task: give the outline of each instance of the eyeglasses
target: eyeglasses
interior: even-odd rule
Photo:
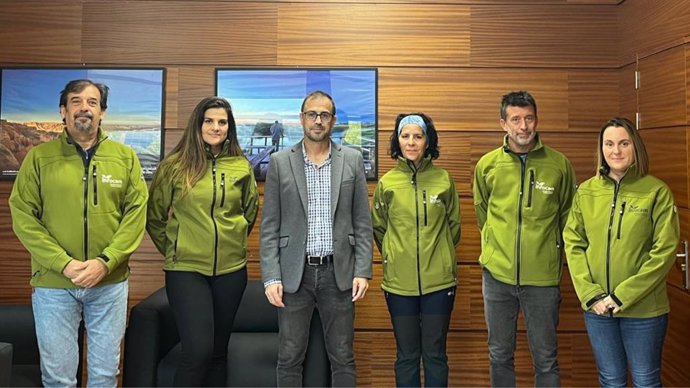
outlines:
[[[325,123],[330,122],[333,117],[331,113],[326,111],[318,113],[314,111],[308,111],[306,112],[302,112],[303,115],[310,121],[316,121],[317,117],[321,119],[321,121]]]

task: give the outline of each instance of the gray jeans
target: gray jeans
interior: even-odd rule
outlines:
[[[306,265],[300,287],[297,292],[283,294],[284,308],[279,309],[279,344],[277,374],[277,383],[278,387],[289,386],[302,386],[302,365],[306,354],[311,318],[315,307],[318,309],[323,328],[325,344],[331,366],[333,387],[345,386],[353,388],[356,384],[355,365],[353,348],[354,334],[354,306],[352,299],[351,290],[341,291],[337,287],[332,262],[319,266]]]
[[[560,387],[560,370],[557,358],[557,328],[559,320],[560,290],[558,286],[543,287],[531,286],[514,286],[496,280],[487,269],[483,269],[483,292],[485,316],[488,332],[491,385],[495,387],[516,387],[514,364],[514,353],[516,346],[517,320],[519,312],[522,309],[525,320],[528,341],[533,361],[536,387]]]

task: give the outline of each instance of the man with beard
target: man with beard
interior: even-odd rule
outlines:
[[[32,277],[30,283],[33,288],[32,303],[41,362],[42,382],[45,387],[75,386],[79,357],[77,340],[80,321],[84,319],[88,340],[88,386],[116,387],[121,343],[125,329],[128,289],[128,259],[143,237],[148,193],[138,158],[131,148],[109,139],[99,125],[107,110],[108,86],[87,80],[72,80],[60,93],[60,112],[66,129],[59,138],[32,148],[22,163],[9,200],[14,231],[31,256]]]
[[[483,268],[483,292],[490,361],[491,386],[516,387],[514,366],[517,320],[519,310],[523,312],[535,374],[535,387],[555,387],[560,385],[560,373],[557,357],[557,329],[561,297],[559,288],[562,266],[562,232],[575,190],[575,177],[571,164],[564,155],[543,144],[536,131],[538,121],[536,102],[528,92],[520,91],[503,95],[500,113],[500,124],[506,133],[503,146],[484,155],[475,166],[473,190],[475,210],[481,233],[482,250],[479,261]]]
[[[363,160],[359,152],[332,142],[330,136],[336,120],[334,100],[324,91],[315,91],[306,96],[302,104],[300,118],[304,133],[303,140],[292,147],[271,155],[264,191],[264,203],[260,242],[261,270],[268,301],[279,308],[279,344],[277,374],[277,386],[302,386],[302,365],[307,347],[311,317],[315,307],[319,311],[332,372],[332,386],[356,386],[356,380],[353,346],[354,334],[354,303],[365,296],[372,273],[372,229]]]

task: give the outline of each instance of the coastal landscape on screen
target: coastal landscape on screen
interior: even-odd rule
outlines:
[[[28,151],[34,146],[56,138],[63,132],[64,128],[59,111],[60,92],[71,79],[89,79],[95,82],[105,83],[109,87],[108,106],[101,128],[107,132],[109,138],[131,146],[139,157],[146,178],[151,178],[161,160],[164,69],[51,69],[3,68],[1,72],[0,115],[0,177],[9,178],[14,177]]]
[[[289,148],[303,138],[303,130],[299,119],[301,103],[305,96],[315,90],[325,91],[333,97],[336,107],[336,120],[332,133],[333,141],[360,151],[363,156],[367,178],[375,181],[377,170],[376,156],[377,122],[377,74],[376,69],[364,68],[354,69],[218,69],[216,80],[217,95],[229,99],[236,120],[240,145],[253,166],[257,180],[264,180],[271,153],[275,151],[272,145],[271,126],[277,121],[285,129],[277,150]]]

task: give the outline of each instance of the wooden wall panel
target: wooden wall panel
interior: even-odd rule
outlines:
[[[398,113],[420,111],[427,113],[434,119],[436,125],[441,131],[454,130],[493,131],[500,130],[500,103],[503,95],[514,90],[529,90],[536,100],[539,116],[539,129],[546,131],[563,131],[568,129],[568,72],[564,70],[488,69],[437,69],[430,71],[425,69],[383,68],[379,71],[379,120],[382,128],[391,128]]]
[[[548,5],[584,4],[597,5],[616,5],[621,3],[626,0],[528,0],[530,1],[522,0],[435,0],[434,3],[439,4],[473,5],[480,4],[484,5],[488,4],[501,5],[507,5],[511,6],[516,4],[523,5],[526,3],[533,4]],[[377,0],[376,3],[389,4],[419,4],[421,0]],[[368,3],[368,0],[320,0],[319,3]],[[281,3],[314,3],[314,0],[272,0],[272,2]],[[217,0],[220,2],[253,2],[257,0]],[[109,0],[112,1],[132,1],[130,0]]]
[[[30,256],[13,232],[12,227],[11,216],[8,201],[13,185],[13,181],[0,181],[0,250],[2,253],[0,260],[2,264],[2,271],[0,271],[0,288],[1,292],[0,303],[26,303],[30,301],[31,289],[29,285],[31,273]]]
[[[83,61],[91,64],[114,63],[145,64],[204,64],[212,67],[220,64],[233,65],[274,65],[276,61],[276,42],[277,8],[275,4],[264,2],[252,2],[237,4],[229,2],[197,1],[192,3],[176,1],[105,2],[85,0],[83,6],[83,22],[82,35]]]
[[[633,63],[622,68],[619,72],[619,90],[620,104],[619,115],[627,118],[634,123],[636,119],[636,112],[638,112],[637,93],[635,86],[635,73],[637,69],[637,64]],[[599,129],[605,122],[601,122],[598,127]]]
[[[686,75],[685,79],[686,83],[686,91],[690,90],[690,45],[686,44],[685,47],[685,67]],[[690,93],[686,93],[686,123],[690,126]]]
[[[651,129],[640,131],[649,156],[650,173],[664,181],[673,191],[675,200],[677,205],[686,208],[690,205],[688,187],[688,144],[686,140],[688,129],[685,127],[675,127],[671,128]]]
[[[603,71],[586,71],[570,70],[568,77],[568,114],[568,131],[597,132],[601,125],[620,111],[619,100],[619,70]]]
[[[64,63],[80,64],[82,51],[81,40],[82,15],[80,2],[60,0],[47,2],[43,1],[5,0],[0,3],[0,56],[0,64],[23,64],[27,63],[48,65]]]
[[[449,386],[464,387],[489,386],[489,365],[486,333],[474,332],[450,332],[448,342]],[[355,333],[355,356],[357,364],[357,386],[394,386],[395,339],[391,332],[376,332],[360,331]],[[561,366],[561,382],[562,386],[588,387],[597,385],[597,374],[588,338],[584,333],[561,333],[559,337],[559,362]],[[534,387],[532,364],[525,335],[521,332],[518,336],[515,362],[518,387]]]
[[[688,358],[687,353],[690,348],[690,293],[681,291],[671,286],[668,291],[671,305],[671,311],[669,314],[669,323],[666,340],[665,340],[663,357],[662,380],[663,384],[670,387],[677,386],[688,386],[690,379],[690,368],[688,368]]]
[[[617,9],[619,37],[618,46],[620,64],[627,64],[634,63],[639,56],[643,57],[667,48],[683,43],[685,37],[690,36],[690,9],[686,0],[628,0],[621,3]]]
[[[640,87],[638,95],[640,118],[640,129],[683,125],[687,125],[686,69],[685,48],[681,46],[673,48],[650,57],[640,59],[638,66],[640,73]]]
[[[461,6],[426,5],[342,4],[322,4],[316,7],[312,4],[289,4],[279,6],[278,35],[278,65],[321,66],[425,66],[465,66],[469,64],[469,8]]]
[[[542,6],[530,4],[505,7],[485,6],[472,6],[471,49],[471,66],[476,67],[488,66],[513,67],[525,67],[542,66],[572,68],[588,67],[593,68],[618,68],[617,56],[611,54],[617,52],[616,7],[568,6]]]
[[[180,72],[178,67],[166,67],[165,79],[166,78],[164,87],[165,91],[165,104],[164,121],[163,128],[177,128],[179,119],[178,114],[180,81],[179,74]]]
[[[215,75],[214,68],[206,66],[185,66],[179,68],[178,103],[177,114],[178,112],[177,127],[181,129],[185,128],[192,112],[195,107],[203,98],[215,95]]]

